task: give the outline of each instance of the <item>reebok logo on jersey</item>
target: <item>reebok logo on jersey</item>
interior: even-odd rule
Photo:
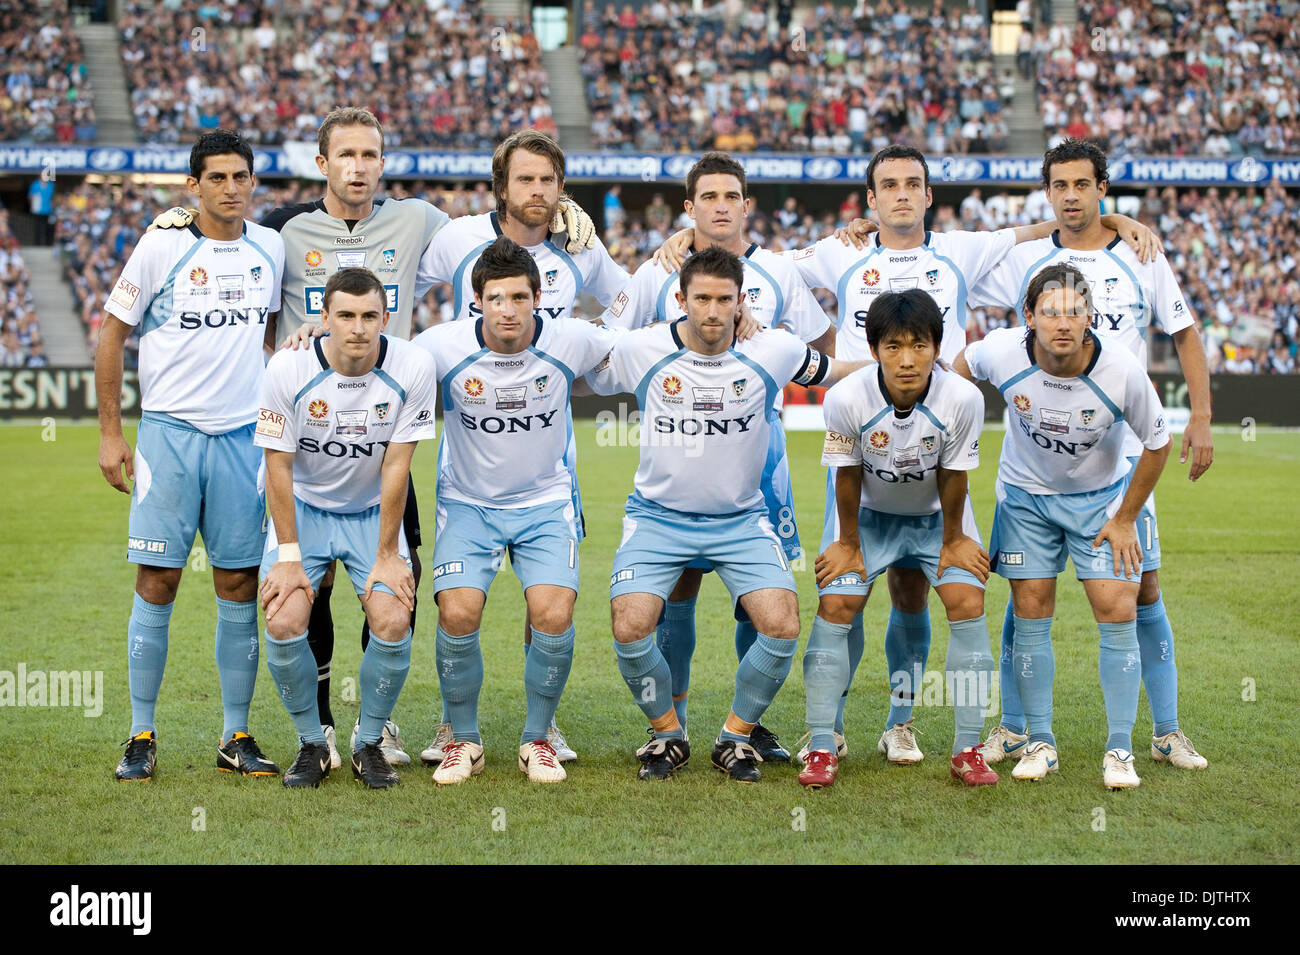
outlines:
[[[828,430],[825,436],[823,454],[853,454],[856,449],[856,440],[851,436]]]
[[[359,235],[336,236],[334,240],[334,244],[336,248],[342,246],[355,247],[364,245],[366,238],[365,234]]]
[[[274,438],[282,437],[285,424],[285,416],[265,408],[260,408],[255,433]]]
[[[1059,390],[1068,391],[1072,391],[1072,385],[1045,379],[1043,382],[1044,386]]]
[[[887,259],[891,264],[911,262],[917,261],[918,256],[914,255],[909,256],[891,256]]]
[[[211,251],[215,253],[235,253],[240,251],[240,246],[214,246]]]
[[[523,367],[524,363],[523,359],[517,359],[515,360],[495,360],[493,363],[496,368],[506,368]]]
[[[127,309],[133,308],[140,292],[139,288],[124,278],[120,278],[112,293],[111,300],[117,304]]]
[[[367,387],[368,382],[365,380],[357,381],[339,381],[336,386],[340,390],[348,390],[363,389]]]

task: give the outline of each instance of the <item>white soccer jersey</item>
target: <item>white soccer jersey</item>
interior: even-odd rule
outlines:
[[[871,235],[868,250],[858,250],[831,236],[809,247],[788,253],[808,286],[825,288],[834,292],[837,302],[837,357],[849,360],[872,359],[866,336],[866,316],[877,295],[920,287],[934,298],[943,316],[944,328],[939,357],[952,362],[966,345],[967,300],[970,288],[1015,246],[1014,230],[1006,229],[991,233],[957,231],[949,233],[926,232],[923,244],[911,250],[890,250],[880,245],[878,232]]]
[[[789,259],[752,243],[741,257],[744,268],[743,298],[755,320],[764,328],[782,327],[805,342],[811,342],[822,336],[830,326],[829,321]],[[632,278],[601,317],[606,324],[631,330],[655,323],[675,321],[685,315],[675,296],[680,289],[679,274],[650,259],[637,269]]]
[[[978,388],[956,374],[935,366],[927,389],[909,412],[899,415],[889,397],[879,365],[871,365],[852,374],[828,390],[823,404],[827,429],[821,463],[831,468],[861,466],[863,475],[861,506],[886,513],[906,515],[929,515],[941,510],[936,469],[973,470],[979,464],[979,440],[984,412],[984,399]]]
[[[254,442],[257,446],[294,453],[294,495],[313,507],[340,513],[356,513],[380,503],[382,461],[388,443],[410,443],[435,436],[435,379],[432,359],[413,344],[384,335],[375,367],[363,377],[346,377],[333,370],[326,359],[320,337],[305,349],[280,351],[268,362]]]
[[[569,400],[572,383],[606,358],[618,333],[581,319],[537,319],[533,343],[521,353],[507,355],[491,351],[482,337],[482,321],[445,323],[426,330],[413,343],[433,356],[441,389],[445,430],[439,456],[438,498],[497,508],[520,508],[548,502],[577,499],[576,457]]]
[[[627,274],[610,256],[604,245],[598,240],[594,249],[583,249],[574,256],[548,239],[541,244],[525,248],[534,258],[541,274],[541,304],[534,314],[540,318],[572,318],[575,304],[583,291],[592,295],[603,305],[609,305],[628,280]],[[483,312],[473,303],[472,270],[483,250],[503,235],[496,212],[453,219],[435,235],[422,256],[416,282],[416,297],[422,297],[435,283],[446,282],[452,284],[454,319],[481,318]]]
[[[258,417],[257,399],[265,362],[263,348],[267,317],[280,309],[285,246],[276,232],[246,220],[242,237],[230,242],[206,238],[193,223],[188,229],[160,229],[142,235],[105,305],[105,310],[126,324],[140,327],[139,374],[142,410],[167,414],[184,420],[205,433],[220,434],[247,425]]]
[[[713,357],[687,350],[680,337],[677,322],[636,330],[618,338],[607,363],[586,378],[596,393],[634,392],[642,414],[640,463],[634,481],[636,493],[645,499],[676,511],[712,515],[729,514],[765,506],[760,483],[769,448],[770,430],[775,419],[774,398],[787,383],[816,384],[824,377],[829,361],[784,330],[766,332]]]
[[[1046,374],[1035,362],[1023,328],[997,329],[966,349],[966,359],[973,375],[998,387],[1006,400],[1012,421],[1005,439],[999,466],[999,480],[1033,494],[1067,494],[1105,489],[1125,477],[1131,469],[1124,450],[1125,422],[1137,435],[1146,449],[1157,450],[1169,443],[1169,432],[1161,404],[1144,369],[1129,351],[1097,338],[1092,362],[1078,378],[1059,378]]]

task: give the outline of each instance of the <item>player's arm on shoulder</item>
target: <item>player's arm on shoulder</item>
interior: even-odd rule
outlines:
[[[408,611],[414,610],[415,583],[411,567],[399,554],[399,535],[405,509],[411,461],[415,447],[415,442],[390,442],[385,450],[381,473],[381,491],[378,544],[375,562],[365,584],[364,598],[369,601],[376,583],[382,583],[391,590]]]
[[[261,587],[260,594],[267,622],[271,620],[295,591],[303,590],[310,601],[314,600],[314,592],[304,570],[297,535],[293,482],[294,452],[264,447],[266,493],[269,512],[275,531],[277,543],[277,562],[270,567]]]
[[[558,207],[550,227],[551,233],[566,233],[565,250],[571,255],[575,255],[586,249],[592,249],[596,242],[596,232],[594,224],[587,212],[566,194],[561,194]]]
[[[810,348],[809,353],[817,356],[824,371],[824,376],[818,381],[808,382],[808,384],[821,384],[829,387],[862,368],[875,363],[874,360],[860,360],[852,361],[832,358],[815,351]],[[796,376],[795,383],[806,384]]]
[[[131,493],[127,481],[134,481],[133,453],[123,434],[121,416],[124,344],[134,328],[111,314],[106,313],[101,324],[95,356],[95,376],[100,428],[99,465],[106,480],[111,486],[124,493]]]
[[[651,261],[660,265],[670,272],[678,271],[681,267],[695,240],[695,229],[687,228],[678,231],[667,238],[661,246],[654,252]]]
[[[1116,213],[1102,214],[1100,221],[1103,226],[1116,232],[1133,251],[1141,263],[1148,264],[1164,253],[1164,246],[1159,236],[1151,229],[1131,217]]]
[[[157,215],[145,231],[149,232],[159,229],[187,229],[199,213],[197,209],[178,206],[169,209]]]

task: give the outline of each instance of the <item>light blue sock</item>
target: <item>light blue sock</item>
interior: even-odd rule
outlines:
[[[320,721],[317,700],[317,666],[305,633],[286,640],[267,639],[266,656],[268,669],[301,740],[325,745],[325,740]]]
[[[696,597],[680,601],[666,601],[663,616],[656,631],[656,644],[667,663],[671,674],[673,694],[682,698],[672,700],[679,722],[684,729],[686,725],[691,666],[697,639],[695,620]]]
[[[1024,735],[1026,723],[1015,676],[1015,670],[1013,662],[1014,646],[1014,614],[1012,601],[1009,597],[1004,618],[1001,640],[1001,650],[999,662],[1001,708],[1002,712],[1000,723],[1018,734]]]
[[[931,639],[929,610],[916,614],[906,613],[892,607],[885,638],[885,654],[889,681],[891,688],[890,707],[885,730],[911,720],[913,701],[920,691]]]
[[[259,660],[259,643],[257,623],[257,601],[238,602],[225,600],[218,597],[215,653],[221,691],[224,723],[222,739],[228,741],[235,732],[248,732],[248,719],[250,704],[253,696]]]
[[[1153,720],[1153,735],[1159,737],[1178,730],[1178,684],[1173,635],[1162,596],[1154,604],[1138,606],[1136,622],[1138,643],[1141,656],[1141,674],[1146,690]]]
[[[575,628],[571,625],[562,635],[545,634],[532,627],[532,648],[527,657],[524,676],[527,705],[527,716],[521,739],[521,745],[534,740],[545,739],[569,675],[573,658],[575,639]]]
[[[993,666],[985,615],[976,618],[949,622],[950,637],[945,664],[945,681],[954,701],[955,732],[952,752],[955,756],[964,749],[979,745],[984,723],[984,713],[988,706],[991,689]]]
[[[1132,730],[1135,723],[1141,679],[1141,667],[1136,620],[1119,623],[1099,623],[1099,673],[1108,724],[1107,750],[1118,748],[1132,752]]]
[[[132,715],[131,737],[147,730],[155,730],[154,717],[157,698],[164,671],[168,647],[169,623],[174,604],[153,605],[147,602],[138,594],[133,594],[133,607],[128,626],[128,668]]]
[[[843,736],[844,733],[844,715],[850,689],[858,667],[864,652],[865,642],[863,620],[863,613],[859,612],[854,617],[848,631],[847,640],[848,663],[849,667],[845,688],[838,703],[834,729]]]
[[[1028,722],[1030,743],[1043,741],[1057,745],[1052,730],[1054,659],[1050,633],[1052,618],[1024,618],[1014,616],[1014,650],[1013,661],[1016,684]]]
[[[788,676],[798,639],[776,639],[760,633],[737,669],[735,693],[731,709],[739,719],[747,723],[758,723]],[[750,738],[724,730],[720,735],[720,739],[746,742]]]
[[[743,660],[749,649],[757,638],[758,633],[757,629],[749,619],[737,621],[734,633],[734,642],[738,661]]]
[[[379,742],[385,725],[391,714],[409,671],[412,633],[410,629],[400,641],[386,641],[372,635],[363,654],[359,672],[361,695],[360,727],[358,734],[358,746]]]
[[[806,718],[811,730],[809,749],[835,753],[837,749],[833,733],[837,708],[849,675],[849,656],[847,640],[851,624],[834,624],[816,615],[813,622],[803,661],[803,671],[806,699]]]
[[[478,722],[478,699],[484,676],[484,670],[478,630],[461,637],[450,636],[438,625],[436,632],[436,657],[440,689],[444,704],[445,721],[452,724],[455,740],[482,743]]]
[[[672,678],[668,664],[651,635],[636,641],[614,644],[620,673],[641,710],[652,723],[664,717],[672,707]],[[654,733],[657,738],[684,738],[684,731],[680,727],[676,730]]]

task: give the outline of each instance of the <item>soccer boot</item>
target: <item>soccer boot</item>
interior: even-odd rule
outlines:
[[[545,783],[563,782],[567,777],[567,773],[560,764],[557,753],[546,739],[539,739],[520,745],[518,759],[519,769],[527,775],[530,782]]]
[[[833,785],[838,772],[838,755],[825,750],[816,750],[807,753],[803,758],[804,768],[799,774],[798,779],[800,783],[807,788],[813,790],[829,788]]]
[[[917,746],[913,725],[914,719],[910,719],[905,723],[895,725],[884,732],[878,743],[878,751],[886,755],[888,762],[900,765],[909,765],[921,762],[924,756]]]
[[[279,767],[262,753],[253,736],[245,732],[234,732],[230,740],[218,747],[217,768],[222,771],[255,776],[274,776],[280,773]]]
[[[1047,774],[1057,772],[1059,759],[1056,747],[1044,740],[1027,745],[1019,761],[1012,771],[1012,777],[1017,780],[1042,780]]]
[[[951,758],[950,765],[950,775],[969,786],[995,785],[1000,778],[987,764],[978,745],[966,748]]]
[[[442,785],[458,784],[467,780],[473,775],[482,774],[485,763],[483,746],[469,741],[454,741],[444,746],[444,756],[432,777],[435,783]]]
[[[1209,761],[1199,754],[1180,729],[1158,738],[1153,737],[1151,751],[1152,759],[1157,762],[1167,761],[1177,768],[1188,769],[1206,769]]]
[[[579,755],[569,746],[553,718],[547,731],[547,741],[555,752],[557,760],[562,763],[576,760]]]
[[[380,743],[366,743],[352,753],[352,768],[354,777],[360,780],[368,789],[383,789],[400,784],[399,776],[389,763]]]
[[[847,756],[848,750],[845,734],[838,732],[834,732],[833,734],[836,745],[836,754],[838,758],[842,759]],[[810,750],[810,745],[811,731],[800,738],[799,743],[803,744],[796,757],[800,762],[804,762]]]
[[[675,771],[686,765],[689,759],[690,751],[689,741],[684,738],[673,738],[664,737],[652,739],[635,752],[642,765],[638,771],[638,778],[642,780],[659,780],[671,778]]]
[[[719,737],[715,742],[710,758],[714,767],[728,776],[731,780],[748,784],[755,783],[762,778],[757,764],[763,760],[750,743],[731,740],[723,740]]]
[[[454,741],[451,723],[445,722],[439,724],[436,730],[434,739],[427,748],[421,752],[421,760],[427,766],[435,766],[443,760],[445,747]]]
[[[282,776],[283,785],[290,788],[318,787],[330,772],[330,755],[328,745],[311,742],[302,742],[295,760]]]
[[[1133,789],[1140,786],[1141,780],[1136,773],[1133,754],[1126,750],[1116,748],[1106,751],[1103,761],[1103,781],[1106,788],[1111,790],[1124,789]]]
[[[981,747],[981,754],[985,762],[991,766],[1010,756],[1016,756],[1023,755],[1024,749],[1028,742],[1028,734],[1019,734],[1004,725],[999,724],[989,735]]]
[[[791,762],[790,753],[780,743],[777,736],[760,723],[756,723],[751,732],[750,743],[764,762]]]
[[[407,765],[411,762],[410,756],[404,751],[404,744],[400,736],[400,730],[392,720],[387,720],[384,725],[379,743],[386,759],[390,766]],[[354,726],[350,741],[350,747],[354,752],[358,749],[359,719]]]
[[[331,760],[331,770],[340,770],[342,765],[340,753],[337,748],[337,739],[334,725],[322,724],[321,728],[326,740],[326,744],[329,748]]]
[[[115,778],[120,781],[137,781],[152,780],[156,764],[156,734],[147,730],[133,736],[125,743],[126,749],[125,753],[115,770]]]

